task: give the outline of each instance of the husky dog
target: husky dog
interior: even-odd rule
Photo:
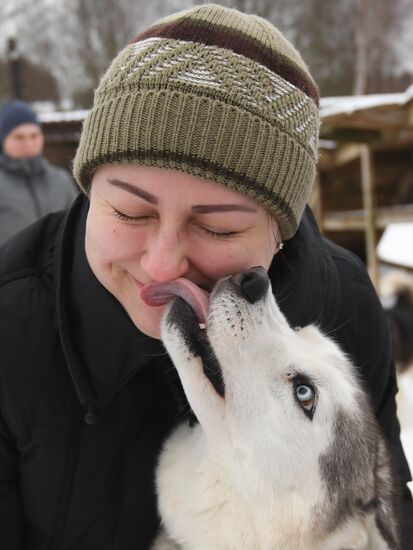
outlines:
[[[387,449],[353,366],[337,345],[312,325],[297,331],[290,327],[272,295],[268,277],[263,268],[254,268],[243,273],[218,281],[205,308],[200,289],[187,281],[185,289],[170,292],[186,299],[174,299],[167,308],[162,327],[163,341],[177,369],[188,400],[199,422],[196,426],[180,425],[168,439],[161,454],[156,478],[159,507],[163,529],[152,548],[158,550],[305,550],[400,549],[394,506],[393,478]],[[218,365],[221,371],[224,392],[205,375]]]

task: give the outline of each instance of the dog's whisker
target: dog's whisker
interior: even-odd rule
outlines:
[[[148,353],[144,355],[144,357],[149,358],[157,358],[164,357],[168,356],[168,352],[167,351],[160,353],[148,354]]]
[[[326,336],[328,336],[333,333],[341,329],[351,322],[355,317],[355,314],[345,321],[340,325],[333,328],[330,331],[324,332],[325,337]]]
[[[274,296],[276,300],[279,305],[286,301],[291,296],[293,295],[293,292],[289,292],[288,294],[283,295],[289,288],[292,285],[287,285],[283,290],[275,295]]]
[[[176,372],[176,369],[174,365],[173,365],[166,367],[164,370],[165,374],[166,373]]]

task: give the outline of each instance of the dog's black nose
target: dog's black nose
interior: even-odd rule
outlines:
[[[254,303],[265,296],[268,290],[270,282],[266,271],[263,267],[257,266],[233,276],[229,279],[231,283],[239,289],[241,293],[250,303]]]

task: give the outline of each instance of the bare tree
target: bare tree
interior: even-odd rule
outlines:
[[[399,47],[411,37],[411,27],[404,30],[404,22],[413,16],[413,1],[393,0],[389,2],[385,0],[369,0],[368,11],[368,26],[371,30],[368,36],[368,76],[365,90],[368,94],[373,92],[377,93],[395,91],[401,91],[406,84],[403,80],[398,84],[397,79],[398,67],[402,67],[403,61],[400,57]],[[411,52],[406,52],[407,58],[411,58]]]
[[[224,5],[260,15],[270,20],[291,39],[304,58],[320,87],[322,95],[338,95],[389,90],[394,84],[398,67],[402,66],[413,72],[413,64],[398,59],[400,52],[405,51],[405,57],[411,56],[411,47],[401,47],[411,35],[409,26],[403,27],[407,8],[413,9],[412,0],[317,0],[214,0]],[[0,0],[0,16],[5,13],[12,19],[17,29],[21,48],[32,62],[51,71],[58,82],[61,97],[75,98],[79,105],[88,107],[100,77],[117,52],[147,26],[162,16],[198,4],[201,0],[150,0],[67,0]],[[0,36],[3,36],[4,20],[0,18]]]
[[[19,33],[34,62],[48,63],[59,82],[62,97],[76,98],[78,105],[85,107],[89,106],[99,79],[117,52],[136,36],[140,30],[159,17],[178,9],[191,6],[193,0],[171,0],[166,6],[164,0],[154,0],[147,2],[136,0],[61,0],[43,5],[38,3],[38,9],[19,23]]]
[[[354,33],[355,35],[355,64],[353,92],[357,96],[365,93],[368,73],[367,68],[367,61],[368,53],[367,49],[368,45],[368,0],[357,0],[356,8],[357,14]]]

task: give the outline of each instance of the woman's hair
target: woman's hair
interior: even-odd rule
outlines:
[[[173,169],[209,179],[249,196],[264,206],[278,220],[283,239],[288,239],[295,233],[315,178],[318,142],[319,121],[317,88],[302,58],[279,30],[263,18],[215,5],[202,5],[161,20],[140,35],[120,52],[104,75],[96,92],[92,109],[86,118],[74,164],[75,177],[84,192],[89,191],[92,171],[102,164],[115,163],[143,164]]]

